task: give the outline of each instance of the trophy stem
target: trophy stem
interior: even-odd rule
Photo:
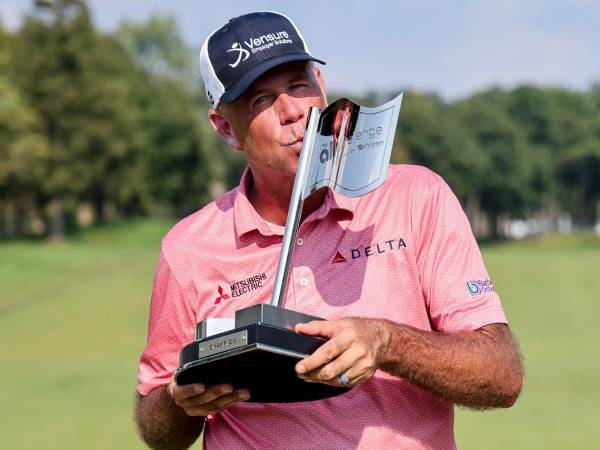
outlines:
[[[312,106],[303,142],[295,180],[289,206],[282,246],[277,270],[272,298],[270,304],[277,307],[281,305],[286,295],[290,268],[296,238],[302,211],[303,201],[303,194],[312,153],[319,119],[320,114],[320,110]]]

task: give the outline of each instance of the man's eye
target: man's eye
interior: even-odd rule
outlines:
[[[266,95],[262,95],[258,97],[257,97],[253,100],[252,105],[253,107],[257,107],[260,106],[266,102],[267,102],[269,97]]]
[[[308,86],[304,83],[297,83],[290,86],[290,89],[294,90],[301,89],[306,87]]]

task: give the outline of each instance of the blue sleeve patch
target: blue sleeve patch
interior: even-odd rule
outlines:
[[[474,280],[466,282],[466,286],[470,294],[473,296],[480,295],[478,294],[489,292],[494,292],[495,290],[493,285],[490,279],[483,279],[481,280]]]

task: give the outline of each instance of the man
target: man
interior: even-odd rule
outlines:
[[[253,13],[233,19],[206,39],[200,54],[201,71],[212,107],[208,116],[215,131],[234,149],[244,153],[249,163],[239,187],[177,224],[163,240],[153,290],[147,346],[140,361],[136,419],[143,439],[153,448],[188,448],[203,431],[206,448],[455,448],[453,433],[453,403],[479,409],[512,406],[520,392],[522,376],[520,357],[497,296],[489,280],[476,243],[458,201],[441,178],[421,166],[391,166],[387,180],[379,189],[361,198],[347,199],[328,190],[305,201],[285,307],[329,319],[296,326],[298,332],[330,339],[322,347],[296,365],[298,376],[309,382],[354,386],[348,393],[322,401],[286,404],[252,404],[252,392],[226,384],[177,386],[172,380],[181,348],[193,340],[195,324],[205,317],[232,317],[235,310],[270,299],[289,201],[310,106],[326,107],[324,80],[297,29],[289,19],[276,13]]]

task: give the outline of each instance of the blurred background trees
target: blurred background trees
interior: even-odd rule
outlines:
[[[172,17],[153,16],[144,23],[124,23],[112,34],[97,32],[84,0],[35,0],[32,11],[18,30],[10,34],[0,26],[0,238],[37,235],[58,239],[76,228],[119,218],[164,213],[178,218],[197,210],[221,192],[236,185],[244,165],[243,157],[230,149],[211,131],[206,115],[208,108],[196,67],[197,50],[186,47]],[[515,219],[535,219],[538,232],[589,226],[600,222],[600,83],[583,92],[557,87],[521,86],[511,90],[490,89],[450,103],[433,94],[406,91],[391,161],[426,165],[444,177],[455,191],[479,236],[501,237],[508,235]],[[356,100],[370,105],[380,103],[395,94],[378,92]]]

